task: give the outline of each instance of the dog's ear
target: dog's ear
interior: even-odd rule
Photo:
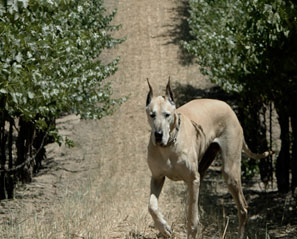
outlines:
[[[151,86],[148,78],[147,77],[147,81],[149,88],[149,90],[146,101],[146,105],[147,107],[150,103],[153,97],[153,90]]]
[[[169,76],[168,81],[166,88],[166,97],[169,101],[171,104],[175,104],[174,101],[173,95],[170,85],[170,78]]]

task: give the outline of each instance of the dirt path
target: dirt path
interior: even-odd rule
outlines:
[[[108,10],[119,9],[113,24],[122,24],[122,30],[116,34],[121,37],[126,36],[127,40],[111,52],[106,53],[103,57],[107,62],[117,56],[121,57],[118,72],[111,78],[115,97],[130,97],[113,115],[98,121],[83,121],[71,115],[58,121],[62,133],[75,141],[76,147],[71,149],[54,145],[48,146],[49,158],[43,171],[35,178],[33,183],[20,189],[16,200],[0,203],[0,238],[96,238],[100,239],[123,238],[159,238],[157,233],[152,227],[152,221],[147,211],[150,173],[146,163],[146,156],[149,133],[145,112],[145,100],[147,92],[146,78],[149,78],[157,94],[163,91],[169,75],[175,87],[178,83],[186,91],[185,98],[192,89],[205,89],[211,84],[200,75],[197,65],[181,65],[180,50],[177,43],[182,22],[183,1],[171,0],[136,0],[105,0]],[[214,170],[206,179],[204,190],[213,191],[209,196],[201,196],[204,214],[202,238],[220,238],[223,232],[227,216],[230,215],[230,225],[226,238],[235,238],[233,231],[237,224],[236,213],[230,196],[226,191],[218,171]],[[186,189],[183,183],[174,183],[167,181],[161,197],[160,206],[174,232],[173,238],[185,238],[185,213]],[[253,226],[257,225],[256,217]]]

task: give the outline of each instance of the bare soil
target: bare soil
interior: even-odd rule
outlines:
[[[17,191],[15,200],[0,202],[0,238],[140,238],[145,239],[162,238],[154,228],[147,207],[149,192],[150,173],[146,163],[147,144],[150,134],[145,113],[145,102],[147,91],[146,77],[150,79],[156,94],[162,94],[168,77],[171,77],[177,101],[181,104],[188,100],[206,95],[214,86],[200,74],[198,65],[191,64],[191,59],[179,48],[179,41],[183,39],[185,28],[186,1],[166,0],[137,1],[127,0],[105,0],[108,11],[119,9],[113,24],[122,24],[122,29],[115,35],[121,37],[125,36],[127,40],[115,49],[104,54],[101,59],[107,62],[117,56],[121,57],[118,72],[109,79],[112,83],[114,97],[128,97],[127,101],[112,115],[97,121],[80,120],[77,116],[68,116],[58,120],[60,132],[75,142],[75,148],[60,147],[55,144],[47,146],[48,158],[44,163],[44,167],[31,184],[21,186]],[[289,195],[279,195],[274,186],[265,191],[259,178],[244,182],[244,189],[249,205],[250,220],[247,229],[248,238],[297,238],[297,214],[296,201]],[[226,228],[226,238],[237,238],[237,214],[232,198],[228,193],[222,179],[218,160],[210,169],[203,183],[200,202],[201,216],[200,238],[221,238]],[[185,219],[187,196],[187,187],[181,182],[172,182],[167,180],[160,199],[160,208],[175,232],[171,238],[186,238]]]

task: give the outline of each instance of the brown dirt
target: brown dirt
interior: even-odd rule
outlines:
[[[109,11],[115,8],[119,9],[113,24],[122,24],[122,30],[115,35],[128,37],[126,41],[115,49],[105,53],[102,59],[108,62],[116,56],[121,56],[118,72],[110,78],[115,97],[128,96],[128,100],[111,116],[106,117],[99,121],[84,121],[75,116],[68,116],[57,121],[62,134],[72,139],[77,145],[73,148],[59,147],[53,144],[48,146],[48,160],[44,163],[44,168],[34,179],[33,183],[20,187],[15,200],[0,202],[0,237],[7,238],[161,238],[152,226],[152,221],[147,211],[150,174],[146,162],[146,147],[149,136],[149,130],[144,109],[147,90],[146,78],[149,78],[157,94],[162,92],[169,76],[171,77],[176,93],[184,92],[177,96],[181,102],[199,96],[199,92],[206,91],[212,86],[200,73],[197,65],[185,64],[187,58],[177,45],[183,34],[185,1],[165,0],[138,1],[126,0],[106,0],[106,6]],[[297,232],[296,205],[290,196],[279,196],[273,189],[266,193],[260,190],[259,179],[245,183],[245,191],[250,207],[251,218],[248,229],[249,238],[296,238]],[[226,238],[236,238],[237,223],[235,206],[222,181],[218,168],[214,165],[205,178],[201,194],[202,225],[200,238],[221,238],[226,222],[230,220]],[[167,180],[160,201],[160,207],[174,231],[172,238],[185,238],[186,188],[182,182],[174,183]]]

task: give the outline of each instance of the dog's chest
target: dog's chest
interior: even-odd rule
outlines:
[[[163,174],[170,179],[176,181],[182,180],[186,180],[187,170],[188,172],[189,167],[188,162],[179,158],[173,157],[166,157],[168,158],[164,158],[162,163],[160,165],[160,169],[161,169]]]

